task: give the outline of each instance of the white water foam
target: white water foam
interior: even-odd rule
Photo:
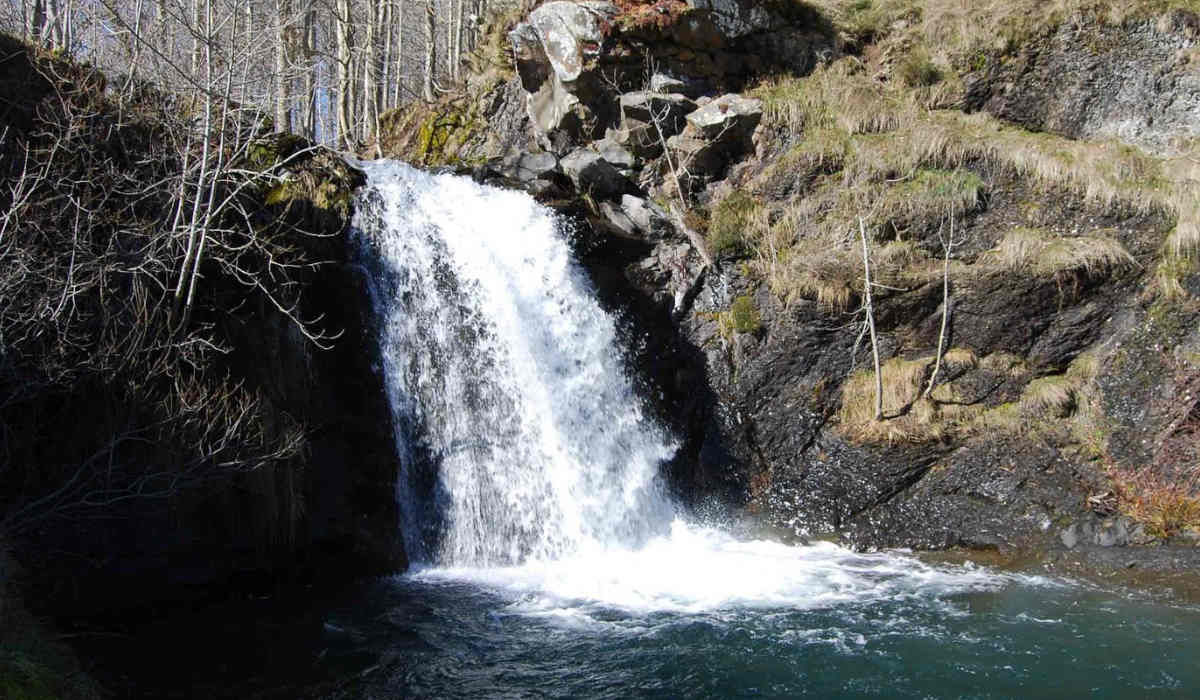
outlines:
[[[735,609],[771,609],[811,610],[877,602],[930,601],[961,593],[999,590],[1012,584],[1041,585],[1051,581],[1036,577],[1002,574],[980,567],[930,565],[900,553],[860,553],[826,542],[792,546],[770,541],[740,541],[719,530],[676,520],[669,534],[656,538],[639,549],[599,548],[557,560],[531,561],[512,567],[452,567],[423,569],[409,575],[410,580],[433,584],[466,581],[497,592],[513,601],[511,611],[532,614],[590,613],[597,608],[609,608],[637,614],[657,612],[696,613]]]

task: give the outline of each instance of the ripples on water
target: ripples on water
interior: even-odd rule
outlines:
[[[1059,579],[999,572],[974,566],[932,566],[895,553],[858,554],[827,543],[795,548],[768,542],[740,542],[718,532],[675,524],[671,534],[638,551],[594,551],[569,560],[498,569],[429,569],[377,584],[356,606],[330,618],[327,636],[333,654],[369,654],[359,676],[343,683],[335,697],[666,697],[1065,697],[1194,697],[1200,678],[1196,662],[1200,613],[1192,608],[1161,605]]]

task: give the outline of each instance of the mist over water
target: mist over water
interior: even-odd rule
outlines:
[[[330,617],[332,656],[367,653],[376,661],[348,684],[350,697],[794,697],[1062,696],[1139,697],[1147,692],[1182,697],[1198,686],[1199,614],[1193,608],[1167,608],[1055,578],[1004,573],[973,566],[933,566],[900,552],[858,553],[827,543],[799,546],[737,539],[719,528],[691,521],[669,498],[659,472],[676,444],[642,409],[621,359],[615,322],[600,308],[556,218],[526,195],[482,186],[465,178],[421,172],[399,162],[362,163],[369,177],[354,220],[359,262],[367,268],[400,464],[397,497],[412,570],[370,589],[355,605]]]

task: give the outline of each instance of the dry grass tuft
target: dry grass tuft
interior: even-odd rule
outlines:
[[[1014,354],[1002,351],[998,351],[983,358],[980,362],[980,367],[995,373],[1006,373],[1015,378],[1025,374],[1029,371],[1026,361],[1022,358]]]
[[[924,382],[933,362],[932,356],[913,360],[893,358],[882,365],[884,420],[874,421],[875,378],[872,370],[856,372],[843,384],[842,403],[838,418],[843,430],[854,438],[868,442],[911,442],[918,443],[940,441],[956,434],[980,412],[981,407],[966,405],[952,384],[939,384],[928,399],[923,397]]]
[[[1030,382],[1023,391],[1020,401],[1020,406],[1023,411],[1032,416],[1048,416],[1062,418],[1069,416],[1074,410],[1076,405],[1075,383],[1064,376],[1059,375],[1039,378]]]
[[[953,370],[972,369],[976,368],[979,364],[979,360],[974,352],[967,348],[951,348],[944,353],[943,357],[943,361],[946,367]]]
[[[1117,488],[1120,510],[1145,527],[1147,534],[1159,538],[1167,538],[1187,530],[1200,531],[1200,468],[1195,468],[1181,475],[1165,475],[1152,465],[1130,473],[1111,470],[1109,474]]]
[[[1040,378],[1028,383],[1019,401],[992,407],[972,402],[953,381],[938,384],[927,398],[922,397],[924,382],[933,363],[932,357],[907,360],[894,358],[882,366],[884,420],[874,421],[874,372],[866,370],[855,373],[843,384],[842,403],[838,416],[841,429],[852,438],[868,442],[928,442],[975,435],[981,436],[1012,435],[1043,431],[1056,431],[1061,435],[1068,434],[1091,454],[1100,454],[1104,447],[1104,434],[1099,425],[1093,381],[1099,370],[1099,358],[1091,354],[1083,354],[1063,374]],[[977,367],[1014,376],[1025,374],[1024,362],[1015,356],[999,352],[979,360],[970,349],[956,348],[946,352],[944,360],[949,365],[966,368]]]
[[[893,358],[882,364],[883,411],[885,418],[893,417],[910,408],[920,395],[925,374],[931,364],[929,359],[908,360]],[[849,377],[843,387],[843,401],[840,415],[843,425],[860,425],[874,422],[875,380],[873,371],[860,371]]]
[[[846,57],[803,78],[781,77],[759,87],[755,93],[764,100],[767,124],[795,144],[762,178],[770,184],[790,174],[808,188],[803,197],[784,205],[779,217],[746,240],[756,256],[756,267],[781,299],[814,298],[814,291],[837,304],[849,298],[845,291],[857,287],[844,273],[839,254],[836,274],[829,274],[828,258],[816,265],[824,271],[813,274],[811,238],[820,239],[829,250],[849,249],[861,216],[875,236],[902,239],[909,229],[927,230],[951,212],[968,212],[976,208],[983,195],[983,181],[968,168],[1000,169],[1044,186],[1070,188],[1096,207],[1178,215],[1179,221],[1170,247],[1191,248],[1192,219],[1200,215],[1184,204],[1195,196],[1179,174],[1184,170],[1115,141],[1079,142],[1007,126],[988,115],[930,110],[918,91],[873,79],[858,58]],[[1023,264],[1032,274],[1050,275],[1078,270],[1093,276],[1123,271],[1136,263],[1116,240],[1097,235],[1069,238],[1018,229],[1001,241],[991,261],[1011,269]],[[921,255],[909,280],[920,281],[927,261]]]
[[[709,249],[714,256],[719,257],[744,253],[747,241],[761,236],[760,232],[769,224],[769,211],[758,198],[741,190],[736,190],[716,204],[711,212],[708,224],[707,239]]]
[[[982,411],[970,425],[971,432],[981,435],[1010,435],[1024,432],[1028,424],[1028,420],[1022,411],[1019,403],[1005,403],[998,406]]]
[[[1136,266],[1136,262],[1120,242],[1110,238],[1099,236],[1059,237],[1049,232],[1025,228],[1015,228],[1007,233],[994,248],[984,256],[987,262],[1009,271],[1027,271],[1036,276],[1050,276],[1063,272],[1080,271],[1092,276],[1104,275]]]
[[[1156,267],[1152,284],[1156,292],[1165,300],[1172,301],[1186,299],[1189,295],[1183,284],[1185,279],[1199,271],[1197,262],[1194,258],[1172,254],[1169,250],[1163,255]]]
[[[1006,0],[987,0],[968,2],[961,0],[807,0],[835,23],[852,43],[876,41],[898,34],[911,41],[916,40],[930,47],[935,47],[934,60],[961,68],[974,67],[979,55],[994,52],[1007,53],[1033,35],[1050,30],[1070,18],[1085,14],[1109,24],[1119,24],[1135,19],[1155,17],[1175,8],[1197,10],[1194,0]]]

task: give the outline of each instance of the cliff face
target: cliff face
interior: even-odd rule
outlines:
[[[87,613],[244,585],[256,588],[333,571],[339,576],[390,571],[405,566],[396,526],[391,422],[371,354],[374,345],[364,324],[365,291],[344,250],[351,191],[362,179],[336,155],[290,138],[264,135],[249,119],[228,126],[227,174],[208,180],[224,209],[210,215],[190,310],[172,298],[184,261],[187,227],[170,226],[177,206],[190,207],[197,190],[198,139],[185,146],[181,138],[199,107],[144,85],[119,96],[98,73],[0,37],[5,58],[0,73],[4,94],[25,96],[0,107],[4,225],[0,359],[0,429],[3,433],[0,535],[23,565],[31,605],[61,614]]]
[[[859,546],[965,547],[1083,552],[1089,547],[1194,542],[1200,519],[1196,470],[1198,348],[1194,140],[1198,114],[1196,14],[1155,2],[1114,9],[1021,3],[972,9],[932,1],[778,3],[696,2],[545,3],[509,33],[517,66],[502,94],[500,112],[526,114],[503,149],[448,150],[436,161],[471,165],[477,177],[526,189],[584,221],[578,246],[604,297],[644,342],[633,351],[667,421],[685,438],[672,472],[682,494],[699,507],[717,500],[785,535],[837,537]],[[864,309],[863,242],[871,265],[883,418],[875,419],[875,380]]]

